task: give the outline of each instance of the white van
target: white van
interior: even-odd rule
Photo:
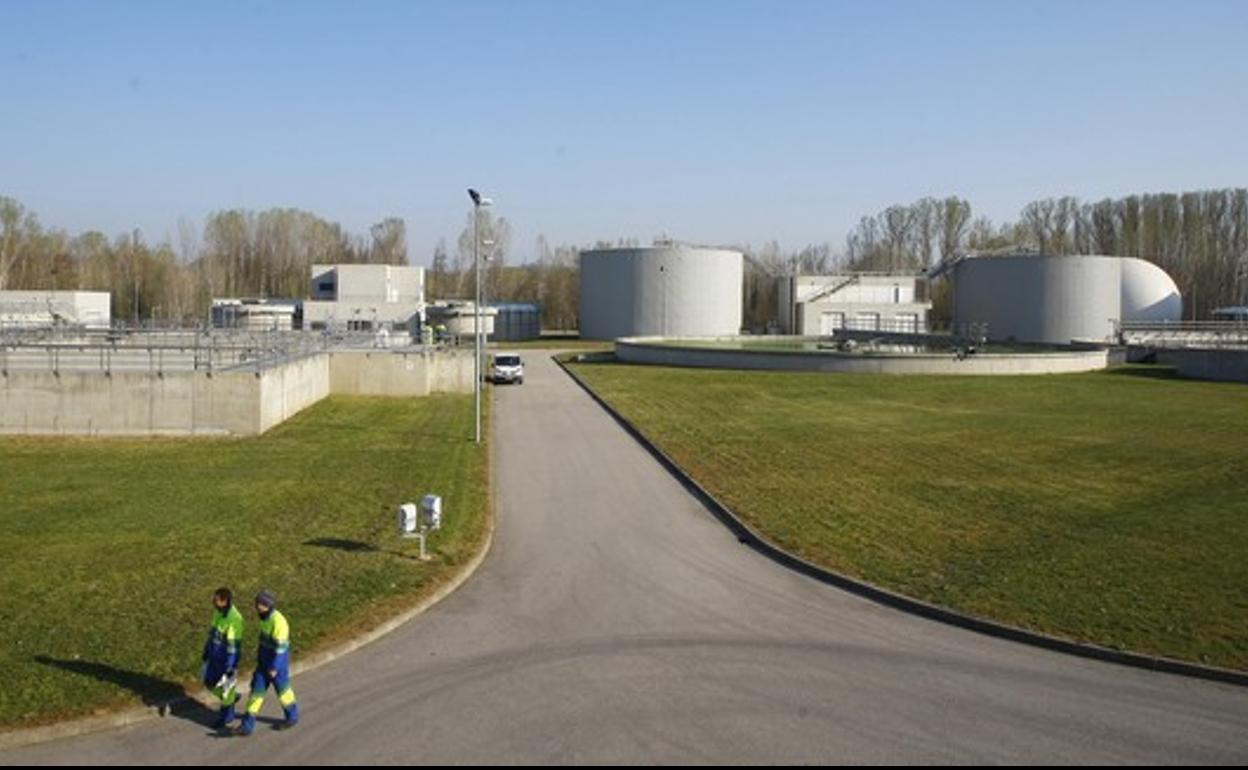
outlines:
[[[522,384],[524,375],[523,363],[519,354],[511,352],[496,352],[491,356],[490,376],[493,383],[497,384],[506,382],[511,383]]]

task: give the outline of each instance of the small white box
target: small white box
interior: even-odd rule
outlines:
[[[427,529],[434,530],[440,529],[442,521],[442,501],[440,496],[430,494],[423,497],[420,504],[422,522]]]
[[[411,534],[416,532],[418,521],[418,515],[417,506],[412,503],[406,503],[399,506],[398,511],[398,523],[401,534]]]

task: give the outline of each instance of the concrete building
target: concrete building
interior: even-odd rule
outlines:
[[[1183,302],[1173,279],[1157,266],[1137,258],[1092,255],[1084,256],[1055,256],[1024,254],[965,257],[951,265],[953,283],[953,321],[956,332],[983,334],[991,340],[1059,344],[1075,341],[1112,342],[1119,323],[1179,321]]]
[[[833,275],[797,275],[778,278],[778,311],[782,333],[799,335],[829,335],[838,329],[919,333],[927,332],[931,302],[925,299],[925,279],[915,274],[846,273]]]
[[[356,331],[378,331],[383,330],[416,334],[423,321],[425,305],[424,292],[424,267],[362,264],[313,265],[310,299],[303,303],[303,328],[312,330],[333,329]]]
[[[734,335],[739,333],[742,319],[743,257],[739,251],[693,247],[672,244],[635,248],[615,248],[585,251],[580,254],[580,335],[588,339],[615,339],[620,337],[656,335],[677,337]]]
[[[289,331],[297,327],[295,320],[299,311],[299,303],[290,300],[230,299],[214,299],[211,308],[212,325],[216,328],[229,328],[253,331]]]
[[[474,303],[466,300],[446,300],[433,303],[426,307],[427,324],[432,327],[444,327],[447,335],[455,338],[471,340],[474,333]],[[495,333],[495,320],[500,313],[495,306],[484,306],[481,315],[480,326],[481,332],[487,340]]]
[[[0,291],[0,328],[33,328],[57,326],[77,326],[89,329],[108,329],[111,324],[111,295],[107,292],[77,291],[41,291]]]

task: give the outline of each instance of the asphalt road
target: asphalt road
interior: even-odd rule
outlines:
[[[913,618],[787,571],[744,547],[541,353],[531,352],[524,386],[496,388],[498,530],[493,551],[477,575],[450,598],[391,636],[293,681],[304,713],[300,726],[286,733],[263,728],[250,738],[216,738],[194,721],[176,718],[0,754],[0,763],[307,764],[344,763],[736,763],[857,762],[1248,763],[1248,690],[1063,656]],[[265,714],[281,714],[270,695]]]

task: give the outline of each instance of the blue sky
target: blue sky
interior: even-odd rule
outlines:
[[[1012,218],[1031,199],[1069,193],[1087,200],[1138,192],[1248,186],[1248,2],[602,2],[107,3],[0,0],[0,193],[20,199],[47,224],[75,232],[94,227],[113,235],[139,226],[149,240],[176,239],[179,217],[198,225],[216,208],[303,207],[358,231],[390,214],[406,218],[412,261],[423,264],[440,236],[453,243],[468,211],[467,186],[488,190],[516,230],[515,257],[526,257],[539,232],[554,243],[662,235],[703,242],[760,244],[775,237],[786,249],[827,240],[839,247],[859,216],[926,195],[960,194],[994,220]]]

